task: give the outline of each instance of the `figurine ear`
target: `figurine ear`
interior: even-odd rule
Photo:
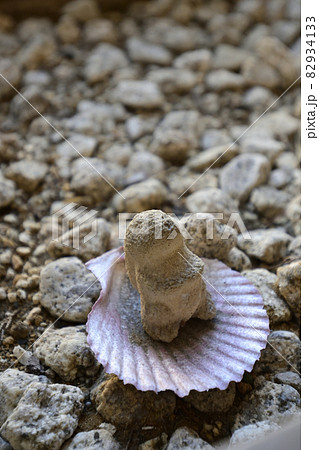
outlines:
[[[241,381],[244,371],[251,371],[262,350],[266,345],[269,332],[269,320],[263,305],[263,299],[251,282],[219,261],[203,259],[205,266],[203,278],[216,306],[217,314],[215,319],[211,321],[192,319],[182,328],[177,338],[168,344],[151,339],[144,331],[140,316],[140,296],[130,283],[126,273],[122,247],[107,253],[87,263],[87,267],[99,278],[102,288],[100,296],[89,315],[87,324],[88,342],[98,360],[104,367],[107,373],[114,373],[126,384],[128,383],[143,391],[151,390],[157,392],[170,389],[182,398],[192,390],[203,391],[215,388],[225,390],[231,381]]]

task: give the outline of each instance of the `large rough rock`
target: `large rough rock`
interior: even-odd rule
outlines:
[[[2,426],[0,430],[1,435],[17,450],[42,450],[45,448],[49,448],[53,450],[59,450],[64,441],[70,437],[76,429],[79,417],[83,407],[83,402],[84,396],[82,392],[79,388],[73,386],[60,384],[50,384],[38,382],[33,382],[29,386],[21,398],[18,404]]]
[[[290,331],[272,331],[267,339],[268,343],[266,348],[262,351],[260,360],[256,364],[255,368],[258,373],[270,373],[274,374],[292,369],[295,372],[300,372],[301,364],[301,344],[300,340],[296,334]]]
[[[270,324],[272,325],[276,323],[285,322],[289,321],[291,318],[291,312],[284,300],[277,295],[274,289],[275,284],[276,280],[276,275],[272,273],[265,269],[260,268],[252,270],[244,271],[243,275],[251,281],[257,288],[260,292],[263,298],[265,307],[270,320]]]
[[[227,224],[229,219],[233,213],[238,213],[238,201],[232,198],[226,193],[219,189],[215,188],[207,188],[196,191],[187,197],[186,201],[186,205],[189,211],[193,213],[198,213],[198,212],[215,214],[218,213],[224,214],[220,219],[218,215],[220,221]]]
[[[277,262],[285,257],[287,253],[288,246],[292,239],[293,238],[281,229],[259,229],[257,230],[249,231],[250,238],[247,238],[242,234],[238,236],[238,246],[250,256],[258,259],[269,264],[272,264]]]
[[[286,192],[278,190],[270,186],[262,186],[253,190],[251,197],[251,202],[254,206],[257,212],[265,217],[270,219],[284,212],[287,204],[289,200],[289,196]]]
[[[221,189],[233,197],[241,201],[246,200],[253,189],[258,186],[264,183],[267,179],[271,168],[268,160],[265,156],[258,154],[248,153],[237,156],[224,166],[221,172],[220,179]]]
[[[77,257],[67,257],[61,258],[48,264],[42,269],[40,277],[41,304],[55,317],[59,317],[63,314],[63,319],[73,322],[85,322],[93,303],[98,297],[100,290],[100,285],[96,278]]]
[[[157,84],[151,81],[147,80],[122,80],[118,85],[115,91],[115,96],[118,101],[131,108],[142,109],[155,109],[163,106],[164,99],[161,93]]]
[[[184,218],[181,223],[185,227],[187,234],[186,245],[192,252],[201,257],[212,258],[223,260],[227,259],[230,249],[234,247],[237,243],[237,232],[232,228],[218,221],[212,214],[204,213],[196,213]]]
[[[106,424],[101,424],[99,428],[92,430],[78,433],[69,441],[63,446],[63,450],[120,450],[120,444],[114,439],[113,435],[116,430],[112,425],[104,423]]]
[[[11,204],[15,198],[16,193],[15,188],[15,183],[12,181],[8,179],[4,178],[0,171],[0,208],[6,207],[7,206]]]
[[[234,382],[231,382],[226,390],[213,389],[206,392],[191,391],[189,395],[184,398],[184,400],[190,403],[194,407],[200,411],[206,413],[214,413],[227,412],[233,405],[236,393],[236,387]]]
[[[87,195],[97,202],[106,201],[121,185],[121,181],[123,177],[123,171],[121,167],[115,163],[102,161],[98,158],[85,158],[87,159],[77,158],[72,164],[71,169],[72,177],[70,187],[77,193]]]
[[[130,59],[135,62],[147,64],[168,65],[171,63],[172,57],[171,53],[164,47],[160,45],[152,44],[141,39],[136,37],[132,37],[127,40],[126,44]]]
[[[75,326],[71,327],[65,327],[61,329],[48,328],[34,345],[34,353],[40,360],[44,364],[49,367],[54,371],[65,381],[72,381],[79,378],[90,378],[97,374],[100,368],[100,364],[96,360],[86,340],[86,335],[85,326]]]
[[[300,395],[295,389],[287,385],[281,385],[268,381],[267,381],[262,377],[256,381],[256,387],[249,396],[246,403],[244,402],[239,413],[237,414],[235,419],[234,430],[255,422],[268,421],[276,422],[281,417],[291,416],[295,414],[300,414]]]
[[[199,153],[190,159],[187,164],[192,170],[201,171],[211,167],[217,168],[222,166],[228,162],[233,158],[238,155],[239,149],[237,145],[226,144],[224,145],[219,145],[215,147],[209,148]]]
[[[113,205],[117,212],[141,212],[148,209],[159,208],[165,201],[167,197],[167,189],[159,180],[150,178],[150,179],[133,185],[121,191],[121,195],[118,194],[113,197]]]
[[[13,411],[17,405],[22,396],[29,385],[34,382],[48,382],[47,378],[43,376],[38,376],[20,371],[16,369],[8,369],[1,373],[0,380],[0,426],[2,425]]]
[[[22,160],[10,164],[5,172],[5,176],[10,179],[14,181],[21,188],[27,192],[33,192],[39,185],[43,181],[46,174],[48,170],[48,166],[44,163],[36,161],[26,160]]]
[[[236,448],[239,444],[243,444],[251,440],[267,436],[270,433],[279,430],[280,426],[273,422],[267,420],[263,421],[254,423],[244,426],[239,429],[235,431],[231,438],[230,443],[230,448]]]
[[[300,322],[301,318],[301,261],[296,261],[282,267],[278,268],[277,273],[277,278],[275,286],[280,294],[286,301],[290,307],[298,321]]]
[[[110,375],[92,390],[91,397],[96,406],[98,411],[106,421],[110,422],[116,426],[125,427],[138,424],[140,426],[157,423],[161,423],[169,418],[174,412],[176,401],[175,395],[169,391],[157,394],[152,391],[139,391],[133,386],[129,384],[125,385],[115,375]]]
[[[110,44],[106,43],[100,43],[93,51],[88,57],[84,71],[84,74],[87,81],[92,84],[99,82],[105,81],[109,75],[111,75],[115,71],[124,67],[129,63],[126,57],[124,52],[120,49]]]
[[[197,433],[190,429],[186,427],[181,427],[176,430],[173,434],[168,443],[167,450],[180,450],[186,448],[193,450],[215,450],[212,446],[200,438]]]
[[[78,257],[85,261],[87,261],[103,253],[109,249],[111,230],[111,226],[105,219],[101,218],[94,218],[86,221],[77,227],[79,240],[75,240],[75,226],[60,236],[59,236],[58,240],[51,240],[48,245],[47,250],[51,257],[58,258],[66,255],[70,255]],[[84,215],[80,217],[85,217]]]

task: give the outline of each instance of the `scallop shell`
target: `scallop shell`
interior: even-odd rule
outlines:
[[[101,283],[102,289],[99,297],[88,317],[87,326],[87,340],[97,359],[104,367],[106,372],[115,374],[126,384],[131,384],[141,391],[151,390],[156,392],[171,390],[181,397],[186,396],[191,390],[202,391],[215,388],[225,390],[231,381],[240,381],[245,371],[251,371],[262,350],[266,345],[269,332],[269,320],[263,305],[263,300],[257,289],[245,278],[218,260],[203,259],[205,266],[203,278],[216,306],[217,314],[215,318],[207,321],[196,319],[189,320],[176,338],[170,344],[152,340],[144,331],[140,317],[140,300],[138,292],[132,286],[126,273],[122,246],[88,262],[87,267],[94,273]]]

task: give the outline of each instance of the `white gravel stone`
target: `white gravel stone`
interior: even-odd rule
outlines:
[[[268,229],[260,229],[249,231],[251,239],[246,239],[242,234],[238,236],[238,246],[250,256],[258,259],[269,264],[275,263],[282,259],[286,256],[288,246],[292,239],[292,237],[280,229]]]
[[[3,177],[1,171],[0,173],[0,208],[6,207],[6,206],[10,205],[15,198],[16,193],[15,188],[15,183],[12,181]]]
[[[94,137],[81,134],[74,134],[67,138],[71,145],[68,142],[64,141],[58,145],[57,144],[56,150],[58,155],[62,157],[69,158],[73,159],[78,157],[81,155],[87,157],[91,157],[97,145],[97,139]]]
[[[270,89],[275,89],[280,83],[280,76],[276,69],[275,69],[260,59],[254,56],[248,56],[243,62],[241,72],[246,84],[250,86],[254,86],[257,84],[260,86]]]
[[[271,325],[282,322],[288,322],[291,318],[291,312],[288,306],[284,300],[277,295],[274,289],[277,276],[265,269],[257,268],[258,269],[244,271],[242,275],[249,279],[257,288],[260,292],[262,296],[264,301],[264,305],[270,320]]]
[[[227,144],[210,148],[198,153],[187,162],[187,164],[192,170],[201,171],[205,170],[209,167],[217,168],[222,166],[228,162],[233,158],[238,155],[239,147],[235,144],[231,146]]]
[[[84,396],[82,392],[79,388],[73,386],[60,384],[52,384],[33,382],[29,386],[20,400],[18,404],[1,428],[0,432],[5,439],[17,450],[40,450],[44,448],[49,448],[53,450],[59,450],[65,440],[71,437],[77,426],[79,417],[83,407],[83,402]]]
[[[150,134],[154,131],[156,124],[158,120],[157,118],[147,117],[149,116],[135,115],[137,116],[132,116],[127,120],[126,124],[126,128],[129,138],[134,141],[138,139],[146,134]]]
[[[300,372],[301,360],[301,344],[300,340],[296,334],[290,331],[282,330],[278,331],[272,331],[267,339],[268,343],[266,348],[262,352],[260,360],[256,364],[256,369],[257,373],[269,373],[274,374],[290,370],[288,371]]]
[[[71,189],[80,194],[85,194],[91,197],[98,202],[107,200],[115,191],[114,186],[117,190],[120,186],[121,181],[123,177],[123,169],[116,163],[104,161],[98,158],[86,158],[85,160],[81,158],[78,158],[72,163],[71,168],[72,178],[70,183]]]
[[[228,194],[219,189],[215,188],[206,188],[194,192],[194,193],[187,197],[186,201],[186,205],[189,211],[193,213],[201,212],[214,214],[215,213],[222,213],[223,217],[219,219],[222,223],[227,223],[232,213],[238,213],[238,202],[236,199],[232,199]]]
[[[248,55],[247,51],[238,47],[227,44],[219,44],[216,48],[214,53],[213,60],[213,65],[215,69],[222,69],[226,70],[235,71],[241,67],[242,63]]]
[[[267,218],[272,218],[284,212],[286,206],[289,201],[290,197],[286,192],[278,190],[270,186],[262,186],[253,190],[252,194],[250,199],[256,210],[260,214]]]
[[[95,359],[94,355],[87,343],[85,326],[73,326],[59,329],[50,328],[45,331],[37,342],[33,346],[34,353],[39,360],[45,365],[49,367],[61,377],[64,381],[71,382],[80,377],[85,378],[90,378],[97,374],[101,366]]]
[[[94,219],[85,221],[82,225],[72,227],[58,238],[58,240],[51,240],[48,245],[47,250],[49,254],[53,257],[69,256],[70,255],[78,257],[85,261],[100,255],[109,249],[111,230],[110,224],[104,218],[93,218]],[[79,235],[79,241],[75,240],[75,231],[76,227]]]
[[[5,172],[5,176],[15,181],[18,186],[27,192],[33,192],[39,185],[43,181],[46,174],[48,170],[48,166],[44,163],[32,160],[22,160],[10,164]]]
[[[243,404],[241,412],[236,415],[234,428],[235,430],[245,425],[256,422],[265,421],[278,422],[278,419],[291,416],[295,414],[300,414],[300,395],[295,389],[290,386],[277,384],[270,381],[265,381],[262,376],[256,389],[254,389],[249,397],[248,401]]]
[[[183,448],[187,448],[191,450],[215,450],[212,446],[200,438],[197,433],[187,427],[183,427],[176,430],[171,437],[167,446],[167,450],[182,450]]]
[[[146,38],[151,42],[158,44],[163,45],[169,49],[178,52],[183,52],[193,50],[201,38],[200,30],[189,26],[188,27],[181,25],[170,19],[165,18],[159,19],[146,29]]]
[[[198,81],[197,75],[193,72],[187,69],[165,68],[150,70],[147,75],[147,79],[159,85],[163,93],[168,94],[184,94],[188,92],[195,86]]]
[[[128,61],[124,52],[120,49],[110,44],[106,43],[101,43],[92,51],[88,58],[85,66],[84,73],[87,82],[92,84],[104,81],[114,72],[119,69],[125,68],[128,64]]]
[[[271,138],[266,138],[261,139],[258,135],[252,135],[245,138],[245,137],[240,141],[241,153],[252,153],[259,154],[263,155],[268,158],[271,163],[273,163],[285,149],[285,144]]]
[[[267,434],[271,433],[280,429],[279,425],[273,422],[269,421],[259,421],[261,422],[254,423],[244,426],[239,429],[235,431],[231,438],[230,443],[230,448],[235,448],[239,446],[237,445],[243,444],[251,440],[253,440],[267,436]]]
[[[228,163],[223,168],[220,175],[220,181],[221,189],[231,196],[241,201],[246,200],[253,189],[259,185],[263,184],[267,180],[270,170],[270,166],[269,162],[265,156],[252,153],[240,155],[234,158]]]
[[[187,216],[182,219],[181,224],[187,231],[187,237],[192,237],[185,240],[187,246],[192,252],[201,257],[212,258],[216,258],[222,260],[226,259],[231,248],[237,244],[237,232],[232,228],[216,220],[212,214],[202,213],[193,214],[188,217]]]
[[[99,16],[100,14],[99,8],[97,2],[94,0],[75,0],[67,3],[63,8],[63,12],[69,15],[79,22],[85,22],[89,20],[93,19]]]
[[[226,90],[239,90],[243,88],[245,84],[245,80],[243,76],[239,74],[225,70],[219,69],[221,70],[215,70],[207,74],[205,81],[206,85],[208,89],[213,90],[219,92]]]
[[[231,268],[240,272],[251,269],[252,265],[252,264],[248,256],[242,251],[236,247],[232,247],[234,248],[231,248],[227,256],[224,261]]]
[[[136,37],[132,37],[127,40],[126,44],[129,56],[132,61],[147,64],[152,64],[163,65],[165,66],[170,64],[172,59],[171,53],[164,47],[160,45],[152,44],[141,39]]]
[[[212,68],[212,53],[207,49],[199,49],[201,50],[196,50],[182,53],[182,54],[176,57],[173,63],[174,66],[179,69],[186,69],[191,70],[195,72],[206,72]]]
[[[117,40],[118,36],[117,29],[113,22],[107,19],[101,18],[96,18],[90,20],[85,24],[84,31],[85,38],[87,42],[95,44],[101,42],[108,42],[114,44]]]
[[[115,195],[112,203],[117,212],[141,212],[149,209],[158,208],[167,200],[167,188],[158,180],[151,178],[147,180],[133,185],[121,191],[122,197],[118,194]]]
[[[296,373],[291,371],[286,371],[288,372],[282,372],[275,375],[274,380],[276,383],[283,384],[287,384],[291,386],[295,389],[300,393],[301,389],[301,379],[300,375]]]
[[[1,373],[0,380],[0,426],[2,425],[13,411],[24,393],[26,389],[31,383],[40,381],[44,383],[49,382],[47,378],[43,376],[39,376],[31,374],[15,369],[8,369]]]
[[[115,90],[115,98],[126,106],[133,108],[140,109],[154,109],[163,106],[164,99],[161,93],[157,84],[151,81],[147,80],[121,80]]]
[[[146,180],[150,177],[157,175],[162,171],[163,171],[165,166],[163,160],[159,157],[149,152],[144,151],[140,151],[133,154],[130,159],[127,168],[126,180],[128,184]]]
[[[113,434],[116,432],[115,427],[109,424],[101,424],[99,428],[93,430],[81,432],[77,434],[69,441],[66,444],[63,448],[63,450],[120,450],[120,444],[114,439]]]
[[[54,317],[58,317],[63,313],[63,319],[73,322],[85,322],[93,303],[98,297],[100,290],[100,285],[95,277],[84,265],[77,257],[65,257],[52,262],[47,265],[42,269],[40,277],[41,305],[47,309]]]

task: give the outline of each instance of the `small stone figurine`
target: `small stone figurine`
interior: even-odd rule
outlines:
[[[201,275],[204,269],[204,262],[186,247],[181,231],[175,221],[167,214],[159,210],[149,210],[136,215],[128,227],[124,246],[125,254],[126,268],[130,281],[140,294],[141,302],[141,318],[144,329],[152,339],[169,342],[178,336],[179,329],[191,318],[211,319],[216,315],[216,310]]]

